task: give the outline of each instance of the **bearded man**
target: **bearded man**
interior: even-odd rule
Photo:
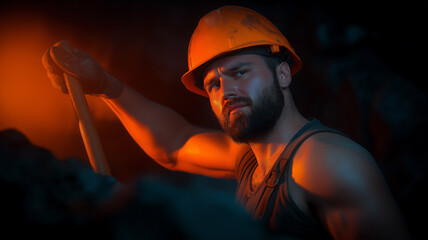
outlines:
[[[219,178],[235,178],[238,182],[237,199],[254,218],[268,224],[274,233],[295,239],[406,239],[406,229],[400,212],[375,161],[366,150],[339,131],[326,127],[316,119],[306,119],[299,112],[295,105],[290,89],[291,77],[301,69],[301,61],[285,37],[269,20],[253,10],[235,6],[225,6],[209,13],[201,19],[190,41],[188,57],[189,71],[183,75],[182,82],[190,91],[209,98],[212,109],[224,131],[209,130],[191,124],[172,110],[149,100],[108,73],[84,51],[72,48],[69,42],[62,41],[49,48],[43,58],[43,63],[54,86],[66,91],[62,76],[64,72],[78,78],[85,92],[102,98],[116,114],[130,134],[143,150],[158,163],[168,169]]]

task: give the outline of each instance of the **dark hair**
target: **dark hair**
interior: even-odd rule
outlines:
[[[291,67],[294,62],[289,53],[284,47],[280,47],[280,51],[276,53],[272,53],[270,46],[262,45],[263,46],[258,46],[246,48],[223,55],[219,56],[200,66],[201,70],[198,71],[199,78],[197,77],[194,85],[202,90],[205,90],[203,86],[203,82],[204,74],[205,73],[204,68],[211,62],[221,58],[233,55],[256,54],[261,56],[264,60],[269,69],[272,71],[272,75],[276,73],[276,68],[279,64],[283,62],[287,62]]]
[[[287,62],[290,67],[291,67],[294,62],[292,58],[290,56],[288,52],[289,51],[284,50],[277,53],[272,53],[268,55],[261,55],[269,69],[273,72],[271,73],[274,74],[276,73],[276,67],[283,62]]]

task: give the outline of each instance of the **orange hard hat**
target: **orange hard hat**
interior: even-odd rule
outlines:
[[[279,51],[280,47],[284,48],[288,51],[293,63],[290,67],[292,75],[296,74],[301,68],[302,64],[300,59],[296,54],[285,36],[279,31],[275,25],[263,16],[253,10],[244,7],[236,6],[224,6],[209,13],[201,18],[190,40],[188,50],[188,63],[189,71],[182,76],[182,81],[188,90],[203,96],[208,96],[206,92],[197,86],[196,81],[200,81],[200,77],[197,73],[201,66],[211,60],[222,55],[246,48],[250,47],[268,45],[274,52]]]

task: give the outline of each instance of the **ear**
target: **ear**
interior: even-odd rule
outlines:
[[[291,71],[288,63],[284,62],[282,62],[276,67],[276,71],[279,84],[281,88],[288,88],[291,83]]]

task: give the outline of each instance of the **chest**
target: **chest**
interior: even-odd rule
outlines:
[[[305,193],[304,189],[300,188],[296,182],[292,178],[292,162],[288,163],[279,161],[287,161],[281,158],[268,174],[264,174],[260,169],[255,159],[251,159],[249,163],[245,176],[239,184],[239,188],[237,194],[237,198],[254,217],[259,219],[269,215],[273,212],[277,211],[277,214],[282,214],[285,209],[289,208],[288,205],[293,205],[297,210],[309,215],[310,215],[310,211],[306,203]]]
[[[251,175],[250,180],[250,187],[251,191],[255,191],[258,188],[265,178],[266,175],[262,173],[262,172],[258,166],[259,165],[256,165],[254,170]]]
[[[305,204],[302,190],[295,187],[295,183],[290,178],[289,172],[285,169],[281,172],[273,171],[267,176],[263,176],[255,170],[257,166],[253,163],[248,166],[247,178],[242,178],[238,183],[237,199],[253,217],[256,220],[267,223],[276,232],[280,232],[298,236],[299,235],[306,232],[310,229],[314,230],[314,236],[323,236],[323,230],[320,224],[309,212],[302,208]]]

